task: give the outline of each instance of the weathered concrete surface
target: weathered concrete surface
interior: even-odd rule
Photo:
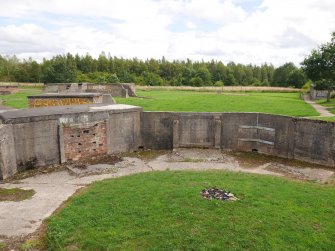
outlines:
[[[144,112],[138,107],[123,105],[84,105],[80,106],[73,106],[18,110],[1,113],[0,118],[3,124],[12,124],[17,164],[21,169],[28,164],[32,167],[64,162],[68,159],[76,160],[85,156],[95,156],[94,150],[98,154],[126,152],[140,149],[167,150],[182,147],[191,148],[189,147],[212,148],[249,152],[258,152],[269,155],[282,157],[335,167],[335,123],[283,116],[255,113],[187,113],[165,112]],[[98,125],[103,121],[106,125],[101,126],[101,130],[95,131],[91,128],[80,130],[75,132],[75,128],[87,127],[87,125]],[[83,137],[90,132],[91,137],[85,141],[80,141],[77,137]],[[70,133],[66,133],[66,128],[72,128]],[[93,144],[98,144],[96,148]]]
[[[124,161],[111,165],[102,163],[90,166],[84,169],[69,167],[69,171],[59,171],[47,174],[43,174],[11,183],[0,184],[0,188],[12,188],[16,187],[24,189],[34,189],[37,193],[30,199],[19,202],[0,202],[0,235],[9,237],[25,235],[32,233],[40,226],[43,220],[49,216],[68,198],[78,189],[95,181],[112,178],[120,177],[137,173],[147,172],[159,170],[196,170],[200,171],[209,170],[218,170],[240,172],[245,172],[257,174],[280,176],[285,176],[298,179],[317,181],[322,183],[330,181],[334,178],[334,171],[325,169],[292,165],[273,162],[270,158],[264,161],[260,161],[256,158],[249,160],[243,159],[235,155],[215,149],[189,149],[181,148],[164,154],[150,160],[142,160],[138,158],[125,157]]]
[[[141,116],[141,121],[142,143],[145,148],[150,149],[171,149],[175,147],[197,147],[220,148],[228,150],[233,150],[249,152],[255,151],[269,155],[295,159],[335,167],[335,153],[334,146],[335,138],[334,127],[335,123],[284,116],[256,113],[185,113],[163,112],[143,112]]]
[[[1,125],[0,123],[0,180],[5,179],[13,175],[17,172],[17,168],[15,152],[14,138],[13,133],[13,129],[12,125]]]
[[[142,109],[138,107],[126,105],[93,105],[89,105],[58,107],[51,107],[35,109],[25,109],[5,112],[0,115],[3,125],[3,143],[0,144],[7,147],[0,147],[2,164],[0,164],[1,173],[0,178],[7,177],[15,173],[17,169],[20,170],[53,164],[57,164],[62,163],[68,160],[76,160],[101,154],[137,150],[141,142],[140,127],[140,113]],[[14,148],[7,148],[9,137],[13,137],[13,142]],[[15,151],[16,166],[10,165],[13,161],[10,154]],[[12,170],[8,170],[10,166]]]
[[[44,91],[48,93],[76,93],[95,92],[107,94],[111,94],[114,97],[122,97],[126,98],[129,96],[136,97],[136,87],[134,83],[103,83],[99,84],[85,83],[47,83],[44,87]]]
[[[141,140],[140,137],[140,113],[136,112],[131,112],[129,113],[116,113],[109,116],[107,133],[108,141],[108,153],[113,153],[126,152],[130,151],[137,150],[140,145]]]
[[[1,105],[1,99],[0,102],[0,113],[7,112],[7,111],[16,110],[13,108]]]
[[[51,164],[55,164],[60,163],[59,139],[58,138],[58,120],[47,120],[37,122],[13,124],[13,131],[15,146],[16,158],[18,169],[21,170],[25,169],[27,165],[31,168],[37,166],[43,166]]]

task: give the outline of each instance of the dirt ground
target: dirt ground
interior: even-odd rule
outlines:
[[[0,183],[0,188],[18,188],[26,190],[32,190],[36,193],[29,199],[18,201],[0,201],[0,249],[2,244],[11,249],[28,239],[37,234],[42,225],[43,221],[62,205],[62,203],[79,190],[95,181],[111,178],[115,178],[142,172],[147,172],[165,170],[218,170],[278,176],[285,178],[302,180],[306,182],[316,182],[326,184],[334,184],[334,170],[320,166],[301,162],[266,156],[254,153],[246,153],[224,152],[220,150],[208,149],[176,149],[172,151],[145,151],[113,156],[105,156],[75,163],[69,163],[41,168],[16,175],[14,178]]]

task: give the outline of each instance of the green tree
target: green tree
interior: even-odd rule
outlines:
[[[299,69],[297,69],[290,73],[289,78],[288,76],[288,81],[287,81],[290,86],[294,86],[296,88],[302,88],[302,86],[306,83],[307,79],[303,71]]]
[[[111,75],[107,78],[107,82],[112,83],[120,83],[120,81],[117,75],[115,73],[113,74],[109,74]]]
[[[311,54],[306,57],[302,63],[303,69],[306,74],[314,83],[316,89],[323,90],[328,90],[327,101],[330,101],[331,91],[335,89],[335,32],[332,33],[331,41],[327,43],[322,44],[316,49],[312,50]]]
[[[202,81],[202,85],[211,85],[212,81],[211,83],[211,75],[208,69],[204,66],[201,67],[196,70],[195,77],[199,77]]]
[[[224,81],[225,85],[228,86],[233,86],[237,85],[237,82],[233,74],[232,73],[228,73],[228,74],[225,80]]]
[[[145,85],[154,86],[159,86],[163,85],[164,82],[163,81],[161,77],[157,74],[149,72],[144,72],[143,75],[143,80]]]
[[[59,55],[50,60],[50,61],[45,69],[44,82],[55,83],[68,83],[75,82],[76,80],[76,71],[75,64],[65,56],[61,56]]]
[[[289,86],[288,81],[288,79],[290,75],[293,71],[297,70],[297,68],[294,64],[290,62],[291,63],[287,63],[277,68],[274,72],[272,83],[273,86],[280,86],[287,87]]]

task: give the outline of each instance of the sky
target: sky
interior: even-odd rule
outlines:
[[[143,59],[152,58],[160,59],[164,56],[168,60],[180,59],[203,60],[219,60],[225,63],[231,62],[260,65],[267,62],[279,66],[287,62],[294,62],[297,66],[311,50],[321,44],[330,40],[331,32],[335,30],[335,0],[330,0],[0,0],[0,55],[14,55],[22,59],[30,57],[38,61],[55,55],[68,53],[84,55],[88,53],[94,57],[104,52],[112,56]]]

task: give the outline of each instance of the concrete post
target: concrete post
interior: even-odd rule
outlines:
[[[63,127],[63,125],[61,122],[58,127],[59,143],[60,162],[61,163],[65,163],[66,161],[64,145]]]
[[[214,146],[216,149],[220,149],[221,147],[221,120],[217,119],[215,119],[214,122],[214,131],[215,129],[214,138]]]
[[[178,148],[179,146],[179,120],[174,120],[173,123],[173,148]]]

